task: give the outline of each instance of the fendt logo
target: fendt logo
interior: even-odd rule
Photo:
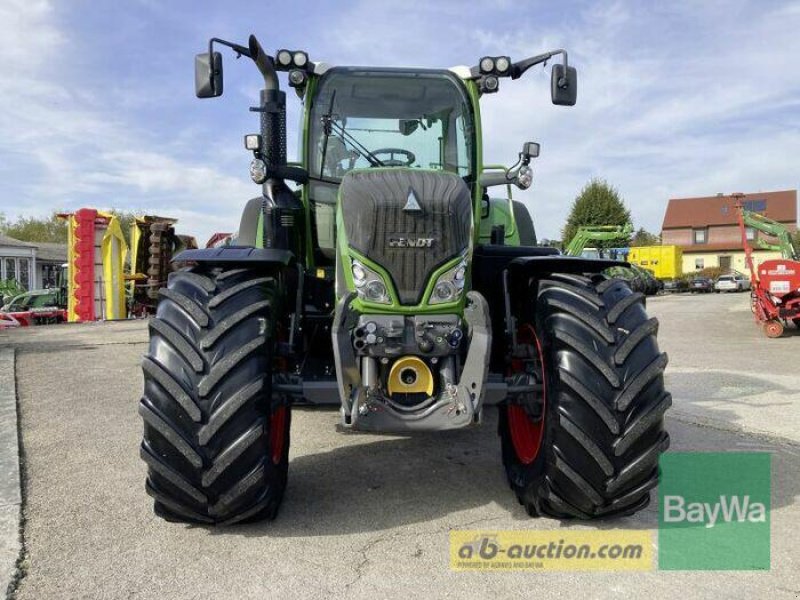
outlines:
[[[432,248],[435,240],[434,238],[414,238],[399,237],[395,238],[389,238],[388,246],[392,248]]]

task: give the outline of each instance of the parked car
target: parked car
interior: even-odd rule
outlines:
[[[9,316],[21,326],[25,327],[30,325],[65,322],[67,317],[66,310],[60,304],[61,300],[59,290],[35,290],[18,295],[0,309],[0,313],[5,316]]]
[[[720,276],[715,283],[714,289],[717,293],[722,292],[739,292],[746,291],[751,289],[751,283],[748,277],[738,273]]]
[[[689,281],[689,289],[692,293],[696,292],[701,293],[712,293],[714,290],[714,282],[712,279],[705,277],[695,277]]]
[[[664,281],[663,290],[666,293],[675,293],[688,291],[689,285],[687,280],[683,279],[671,279]]]

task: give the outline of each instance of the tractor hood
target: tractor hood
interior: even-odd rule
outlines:
[[[403,306],[419,304],[427,282],[438,267],[462,254],[469,248],[473,222],[471,197],[465,182],[455,174],[402,168],[386,168],[351,171],[342,179],[339,195],[339,206],[348,246],[387,270]]]

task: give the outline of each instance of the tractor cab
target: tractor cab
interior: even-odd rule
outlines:
[[[467,89],[458,77],[446,70],[367,69],[337,66],[324,73],[309,94],[310,100],[305,156],[309,174],[308,199],[313,230],[317,240],[317,262],[332,264],[335,259],[335,217],[340,184],[345,176],[358,170],[392,169],[401,168],[454,174],[462,178],[470,188],[475,184],[476,154],[475,117]]]

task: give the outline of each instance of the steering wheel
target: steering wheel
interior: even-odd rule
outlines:
[[[372,151],[372,154],[382,162],[384,166],[397,167],[409,167],[415,162],[416,158],[415,154],[409,150],[398,148],[384,148]],[[391,157],[387,160],[381,159],[376,156],[380,154],[387,154]],[[401,155],[405,157],[405,161],[401,160],[395,158],[395,155]]]

